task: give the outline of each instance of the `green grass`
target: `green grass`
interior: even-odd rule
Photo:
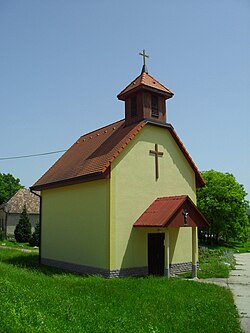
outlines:
[[[235,241],[232,240],[222,245],[207,246],[199,247],[199,258],[200,268],[198,272],[198,278],[227,278],[229,275],[231,269],[234,269],[235,261],[233,257],[233,253],[241,253],[250,252],[250,230],[249,228],[248,237],[245,242]],[[189,277],[191,273],[185,273],[184,276]]]
[[[223,242],[218,245],[209,246],[210,248],[215,249],[223,249],[229,251],[231,251],[237,253],[241,253],[250,252],[250,225],[248,228],[246,239],[243,241],[230,239],[228,242]]]
[[[40,267],[37,262],[37,254],[31,253],[23,253],[16,250],[0,249],[0,333],[56,332],[85,332],[96,333],[114,332],[121,333],[125,332],[186,333],[241,333],[238,314],[234,305],[232,295],[229,290],[213,285],[175,279],[155,278],[133,278],[105,279],[98,277],[85,277],[66,273],[60,270]]]
[[[250,238],[248,238],[246,242],[232,241],[225,245],[225,248],[228,249],[229,249],[236,253],[241,253],[250,252]]]
[[[226,251],[222,248],[200,248],[199,255],[199,263],[198,278],[228,278],[229,276],[230,270],[234,268],[235,264],[235,260],[233,256],[233,252],[229,251]]]
[[[199,247],[199,268],[197,274],[198,278],[202,279],[211,278],[228,278],[231,269],[234,269],[235,265],[235,260],[233,256],[233,252],[223,249],[225,248],[215,247],[217,248]],[[178,274],[178,277],[183,278],[191,278],[192,276],[191,272],[186,272],[184,273]]]

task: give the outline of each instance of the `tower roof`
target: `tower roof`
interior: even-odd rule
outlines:
[[[145,72],[143,72],[134,80],[124,89],[117,95],[118,99],[122,100],[126,100],[125,99],[128,93],[134,92],[140,89],[146,89],[154,91],[152,92],[157,92],[165,96],[166,96],[167,99],[172,97],[174,94],[173,92],[162,84],[152,76]]]

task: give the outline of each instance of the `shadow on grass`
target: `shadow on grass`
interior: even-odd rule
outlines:
[[[78,274],[61,269],[52,267],[46,266],[39,264],[39,258],[38,254],[31,254],[27,255],[23,254],[19,254],[8,258],[2,258],[1,262],[13,265],[14,266],[28,269],[42,273],[49,276],[56,275],[63,275],[67,274],[72,275],[78,275]]]

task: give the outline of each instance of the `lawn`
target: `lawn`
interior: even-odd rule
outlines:
[[[231,269],[234,269],[235,265],[235,260],[233,254],[233,252],[226,250],[222,248],[212,248],[200,247],[199,250],[199,263],[198,278],[228,278]]]
[[[199,246],[199,262],[200,266],[198,272],[198,278],[227,278],[229,275],[231,269],[234,269],[235,264],[235,260],[232,253],[241,253],[250,252],[250,228],[248,232],[248,237],[244,242],[236,241],[232,240],[226,243],[220,245],[208,246]],[[185,273],[187,277],[191,274]]]
[[[120,333],[124,332],[187,333],[241,333],[238,314],[234,305],[232,295],[229,290],[214,285],[176,279],[154,278],[132,278],[106,279],[99,277],[83,277],[58,270],[38,266],[38,256],[34,253],[23,253],[16,250],[0,249],[0,333],[53,332],[85,332],[96,333],[115,332]]]

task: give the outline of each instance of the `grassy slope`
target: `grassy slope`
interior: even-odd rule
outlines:
[[[230,291],[213,285],[173,279],[167,280],[163,278],[135,278],[113,279],[109,280],[97,277],[83,277],[46,268],[39,268],[37,264],[37,255],[18,252],[14,250],[0,249],[0,333],[47,332],[98,332],[102,333],[109,332],[139,332],[204,333],[236,333],[241,332],[239,325],[238,316]]]

